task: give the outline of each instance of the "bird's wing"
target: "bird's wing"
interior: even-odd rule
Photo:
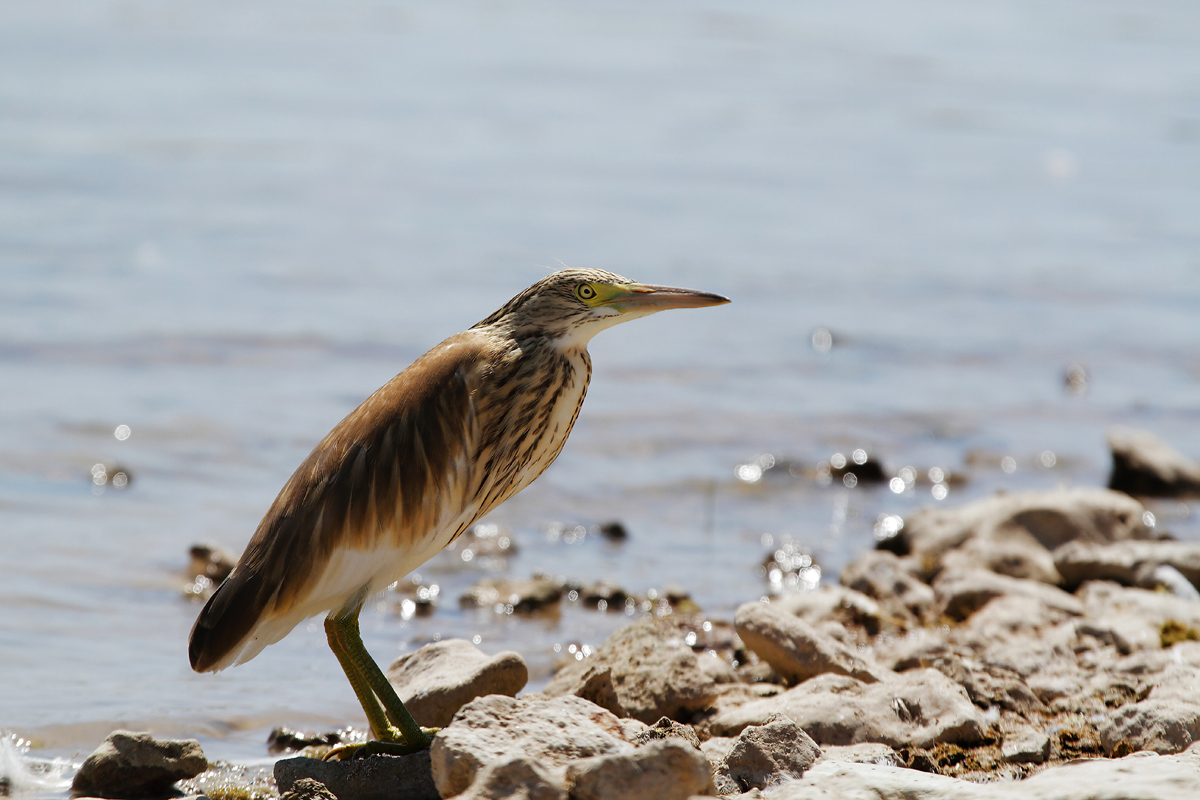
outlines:
[[[480,434],[474,396],[488,369],[488,340],[470,330],[444,341],[374,393],[328,434],[289,479],[262,520],[233,573],[212,596],[193,627],[189,649],[193,669],[203,671],[226,666],[264,619],[284,614],[307,597],[334,551],[416,548],[461,503],[467,490],[470,462]]]

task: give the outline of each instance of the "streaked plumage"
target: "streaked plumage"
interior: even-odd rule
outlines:
[[[306,618],[328,610],[336,620],[355,620],[363,602],[429,559],[484,515],[529,484],[558,456],[578,415],[592,370],[586,346],[593,334],[616,323],[671,307],[695,307],[729,302],[717,295],[636,284],[621,276],[594,270],[563,270],[539,281],[475,326],[442,342],[373,394],[328,434],[288,480],[258,527],[233,573],[211,597],[192,629],[189,652],[193,669],[209,672],[248,660]],[[348,667],[346,671],[377,728],[360,682]],[[330,646],[340,649],[330,623]],[[375,729],[377,738],[395,737]]]

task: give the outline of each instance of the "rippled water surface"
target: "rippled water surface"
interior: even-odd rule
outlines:
[[[278,722],[313,727],[363,722],[315,620],[246,665],[215,676],[192,674],[184,651],[197,606],[180,595],[190,545],[211,540],[239,553],[278,489],[319,438],[363,398],[436,342],[478,321],[560,261],[724,293],[731,306],[658,315],[602,334],[592,344],[595,372],[587,403],[562,457],[536,484],[490,517],[519,549],[501,562],[444,552],[419,571],[440,593],[433,615],[406,619],[392,594],[364,613],[366,641],[381,663],[441,636],[477,637],[483,651],[519,650],[539,687],[572,646],[595,646],[630,617],[566,602],[557,616],[532,619],[458,608],[457,596],[485,576],[546,573],[586,583],[607,578],[636,594],[680,586],[714,619],[772,590],[757,566],[785,542],[810,553],[824,582],[871,542],[878,517],[1015,489],[1104,484],[1108,469],[1105,432],[1116,423],[1151,429],[1187,454],[1200,453],[1200,12],[1190,3],[767,3],[288,3],[13,2],[0,5],[0,546],[0,726],[33,741],[32,759],[81,758],[117,725],[201,739],[210,758],[264,759],[266,730]],[[926,479],[902,489],[815,481],[818,464],[863,448],[893,475],[904,466],[961,476],[940,500]],[[1200,536],[1190,505],[1156,503],[1159,524],[1188,539]],[[124,489],[92,480],[97,462],[131,477]],[[18,790],[60,794],[61,782],[30,776]],[[627,526],[624,544],[594,534],[609,519]],[[0,766],[21,758],[12,742],[0,749]]]

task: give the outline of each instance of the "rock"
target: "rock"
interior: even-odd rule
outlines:
[[[426,645],[414,652],[396,659],[387,670],[387,678],[416,721],[425,727],[446,727],[458,709],[475,698],[492,694],[515,696],[528,682],[528,669],[522,658],[514,652],[504,652],[490,658],[467,640],[448,639]]]
[[[806,622],[773,605],[756,602],[742,605],[736,612],[735,623],[738,635],[744,643],[790,684],[799,683],[817,675],[829,673],[851,676],[865,682],[875,682],[885,675],[886,671],[867,663],[848,647],[821,633]]]
[[[291,751],[298,751],[311,746],[331,746],[346,743],[361,743],[366,741],[366,734],[349,728],[327,732],[307,732],[297,731],[285,726],[278,726],[270,732],[267,742],[269,753],[276,754]]]
[[[1000,707],[1017,713],[1027,718],[1047,712],[1044,704],[1023,680],[1017,671],[1002,665],[965,656],[948,653],[922,662],[921,666],[934,668],[964,688],[973,703],[980,708]]]
[[[845,628],[871,635],[880,633],[883,621],[883,613],[877,601],[856,590],[836,585],[825,585],[812,590],[782,595],[772,601],[772,605],[816,627],[828,622],[832,622]]]
[[[1050,768],[1022,781],[978,784],[910,769],[828,760],[820,761],[800,779],[786,783],[770,792],[770,800],[828,800],[832,798],[871,798],[875,800],[1063,800],[1189,800],[1200,795],[1200,756],[1193,749],[1184,754],[1171,757],[1140,753],[1121,759],[1088,759]]]
[[[731,782],[738,792],[743,792],[755,788],[764,789],[785,779],[798,778],[822,755],[821,750],[806,733],[789,718],[779,715],[765,725],[747,727],[734,740],[717,773]]]
[[[531,613],[556,608],[563,594],[562,586],[557,580],[543,576],[536,576],[527,580],[488,578],[481,581],[463,594],[460,598],[460,607],[491,607],[499,613]]]
[[[573,696],[549,697],[542,695],[528,695],[518,699],[500,695],[491,695],[474,700],[458,711],[453,721],[436,736],[430,751],[434,781],[442,797],[452,797],[467,791],[485,767],[521,758],[531,759],[556,782],[560,781],[569,762],[580,758],[633,751],[633,733],[613,714],[586,700]]]
[[[543,690],[549,696],[586,693],[591,685],[585,679],[590,671],[607,669],[620,707],[630,716],[649,725],[664,716],[685,720],[709,707],[718,693],[718,687],[712,676],[700,668],[696,654],[685,642],[683,633],[673,621],[659,619],[645,619],[617,631],[586,660],[569,664],[558,672]]]
[[[1200,796],[1200,752],[1194,747],[1186,753],[1175,756],[1163,756],[1141,753],[1118,759],[1092,759],[1073,762],[1050,768],[1021,782],[1002,797],[1026,800],[1187,800]]]
[[[982,800],[990,797],[984,787],[964,781],[907,768],[826,759],[817,763],[800,779],[788,782],[773,790],[769,795],[771,800],[831,800],[844,798],[848,800]]]
[[[631,598],[626,591],[611,581],[604,580],[583,588],[579,592],[579,597],[584,604],[601,610],[623,610],[627,601]]]
[[[1031,729],[1005,736],[1001,748],[1001,756],[1008,763],[1026,763],[1039,764],[1044,763],[1049,756],[1051,743],[1048,735],[1043,732]]]
[[[652,742],[629,753],[616,753],[598,756],[571,762],[566,769],[566,780],[572,800],[685,800],[694,794],[704,792],[710,785],[709,764],[701,752],[677,739],[671,738]]]
[[[323,784],[311,778],[301,778],[293,783],[291,787],[280,794],[280,800],[337,800],[336,796]]]
[[[1200,592],[1195,585],[1176,568],[1167,564],[1147,564],[1140,565],[1134,577],[1135,583],[1138,587],[1148,589],[1152,591],[1164,591],[1191,602],[1200,602]]]
[[[516,555],[519,549],[511,531],[491,523],[480,523],[473,526],[444,549],[450,553],[458,552],[461,561],[470,562],[479,559],[501,559]]]
[[[567,789],[539,766],[534,759],[518,757],[508,761],[495,763],[481,770],[476,780],[466,792],[457,796],[456,800],[568,800]]]
[[[1019,578],[1029,578],[1049,583],[1060,582],[1050,551],[1072,540],[1110,541],[1153,538],[1153,529],[1143,521],[1144,506],[1125,494],[1101,489],[1062,489],[1046,492],[1029,492],[999,495],[957,507],[923,508],[906,520],[893,546],[908,554],[920,577],[929,580],[942,569],[948,557],[959,567],[983,566],[995,572]]]
[[[236,555],[213,543],[195,544],[190,549],[190,564],[186,574],[190,576],[204,576],[208,578],[215,584],[222,582],[232,571],[238,560]]]
[[[904,766],[903,761],[893,748],[881,743],[859,743],[861,744],[840,746],[830,745],[822,748],[825,758],[830,760],[900,767]]]
[[[651,725],[633,739],[636,746],[642,746],[654,741],[670,738],[677,738],[683,740],[698,750],[702,747],[700,741],[694,729],[689,726],[672,720],[664,716],[652,726]]]
[[[809,680],[777,696],[722,709],[704,724],[706,731],[715,736],[732,736],[751,725],[765,725],[775,713],[786,714],[820,745],[847,745],[865,742],[880,742],[893,747],[930,747],[941,742],[969,746],[981,741],[987,726],[983,714],[969,699],[964,689],[934,669],[921,669],[892,675],[879,682],[867,684],[842,675],[827,674]]]
[[[167,794],[175,782],[195,777],[208,768],[208,763],[197,740],[157,740],[149,733],[138,733],[119,730],[111,733],[103,743],[82,764],[72,781],[72,792],[79,795],[120,798]]]
[[[932,619],[935,596],[933,589],[909,571],[904,560],[889,551],[876,550],[863,553],[842,570],[840,580],[843,585],[877,601],[883,613],[903,623],[903,627],[910,627]]]
[[[1200,604],[1184,600],[1169,594],[1128,587],[1105,581],[1092,581],[1082,585],[1076,596],[1083,602],[1088,619],[1104,620],[1105,624],[1119,634],[1130,649],[1158,649],[1161,645],[1161,635],[1165,625],[1172,622],[1187,628],[1200,630]]]
[[[374,755],[365,758],[340,761],[329,761],[300,757],[279,760],[275,765],[274,772],[276,783],[281,794],[289,792],[302,780],[312,780],[320,783],[339,800],[392,800],[399,795],[409,800],[440,800],[433,780],[429,750],[407,756]]]
[[[1108,443],[1112,453],[1112,469],[1109,480],[1109,488],[1133,495],[1174,497],[1200,494],[1200,464],[1185,457],[1148,431],[1116,427],[1108,434]]]
[[[1153,566],[1164,565],[1172,567],[1180,573],[1194,586],[1200,586],[1200,543],[1159,540],[1126,540],[1108,543],[1076,541],[1065,544],[1054,551],[1053,555],[1056,567],[1062,576],[1064,587],[1072,590],[1088,580],[1108,580],[1134,587],[1143,581],[1138,572],[1149,565],[1153,576]]]
[[[963,620],[995,598],[1007,595],[1029,597],[1055,610],[1078,616],[1084,614],[1084,606],[1078,599],[1056,587],[1033,580],[1022,580],[982,569],[946,569],[934,581],[933,588],[938,600],[939,613],[958,620]]]
[[[621,522],[617,520],[613,520],[598,524],[598,530],[601,535],[608,540],[614,542],[623,542],[628,539],[629,534],[625,525]]]
[[[1167,754],[1182,752],[1200,739],[1200,667],[1176,662],[1152,678],[1153,686],[1144,700],[1124,705],[1117,709],[1099,731],[1105,753],[1113,754],[1124,742],[1135,751],[1144,750]]]

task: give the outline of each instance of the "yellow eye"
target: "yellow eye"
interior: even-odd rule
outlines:
[[[576,289],[576,294],[579,299],[586,302],[594,299],[597,295],[596,290],[589,284],[580,284]]]

